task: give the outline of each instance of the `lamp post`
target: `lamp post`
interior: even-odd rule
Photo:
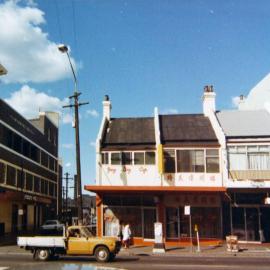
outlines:
[[[83,219],[82,202],[81,180],[81,171],[80,154],[80,150],[79,129],[79,113],[78,111],[80,106],[84,105],[89,104],[89,102],[79,103],[79,97],[81,93],[77,91],[77,80],[74,68],[73,67],[68,51],[68,47],[67,46],[62,44],[58,46],[59,51],[66,54],[68,58],[70,66],[72,71],[75,87],[73,95],[69,97],[69,99],[73,99],[73,104],[63,106],[63,108],[69,108],[74,107],[75,115],[75,129],[76,151],[76,159],[77,177],[78,197],[77,196],[78,217],[78,223],[82,223]]]

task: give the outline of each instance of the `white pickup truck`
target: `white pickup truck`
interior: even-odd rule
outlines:
[[[66,231],[64,228],[63,236],[45,236],[23,237],[17,237],[17,245],[21,247],[31,251],[34,259],[38,259],[43,261],[55,258],[59,255],[77,255],[90,256],[94,255],[98,262],[107,262],[114,259],[116,255],[120,250],[121,246],[121,242],[113,237],[94,237],[87,227],[83,226],[70,226]]]

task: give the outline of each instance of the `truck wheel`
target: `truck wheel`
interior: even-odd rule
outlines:
[[[97,247],[94,254],[97,261],[100,262],[108,262],[110,258],[110,253],[108,249],[104,246],[99,246],[101,247]]]
[[[49,249],[38,249],[37,251],[37,255],[38,259],[42,261],[46,261],[49,260],[50,257],[50,253]]]

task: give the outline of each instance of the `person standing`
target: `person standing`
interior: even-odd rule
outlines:
[[[124,227],[123,230],[123,241],[124,247],[125,249],[129,248],[131,233],[130,226],[128,222]]]
[[[121,241],[122,244],[123,240],[123,230],[124,228],[123,221],[120,220],[119,223],[118,228],[118,232],[117,236],[119,241]]]

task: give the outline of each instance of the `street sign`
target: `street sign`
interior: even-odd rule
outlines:
[[[184,206],[184,214],[186,215],[190,215],[190,205],[186,205],[188,206]]]

